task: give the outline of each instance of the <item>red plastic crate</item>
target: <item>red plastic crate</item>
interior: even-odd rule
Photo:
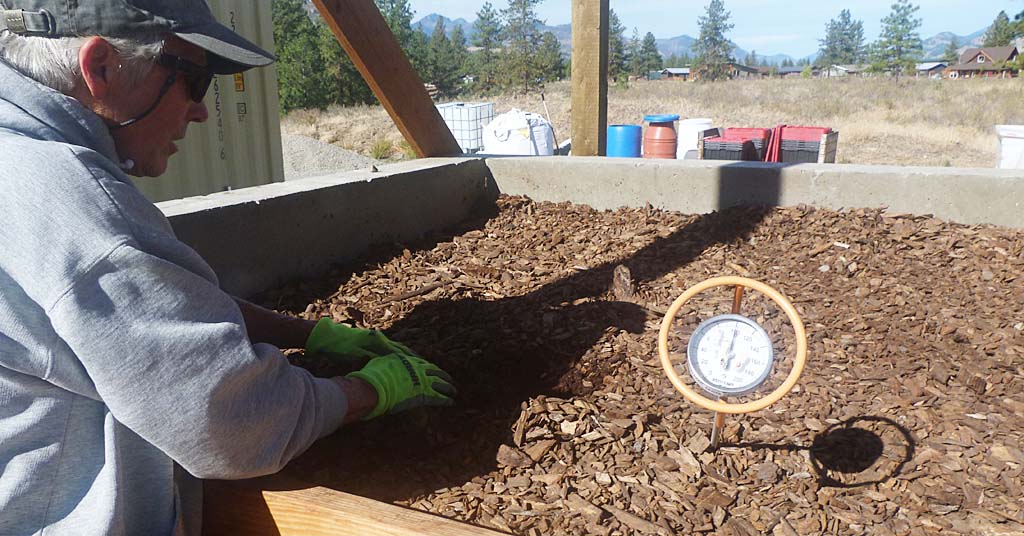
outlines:
[[[832,129],[829,127],[801,127],[785,126],[782,130],[782,140],[791,141],[809,141],[820,142],[823,135],[831,133]]]
[[[734,128],[725,128],[722,137],[725,138],[738,138],[754,140],[765,140],[769,137],[770,129],[762,128]]]

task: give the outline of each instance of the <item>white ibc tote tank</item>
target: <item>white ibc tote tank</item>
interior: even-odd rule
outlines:
[[[550,124],[542,115],[531,112],[524,112],[517,109],[512,110],[498,116],[484,127],[483,135],[484,153],[494,155],[512,155],[545,156],[554,155],[554,139],[553,130]]]
[[[1024,169],[1024,125],[997,125],[996,129],[1000,142],[1000,157],[999,168],[1006,169]]]

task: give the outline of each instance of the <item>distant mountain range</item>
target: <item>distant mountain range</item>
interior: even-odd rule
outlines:
[[[924,58],[929,59],[941,58],[950,42],[955,37],[961,51],[970,47],[979,47],[986,31],[987,27],[971,34],[962,36],[949,32],[943,32],[923,40]],[[453,20],[433,12],[413,23],[412,27],[428,34],[432,33],[438,21],[443,19],[446,31],[449,36],[456,25],[461,27],[468,40],[471,40],[473,33],[473,23],[461,18]],[[692,48],[696,40],[687,34],[675,37],[656,40],[659,51],[664,58],[674,55],[681,56],[685,54],[693,55]],[[558,38],[564,54],[571,52],[571,24],[553,26],[542,25],[538,28],[542,33],[550,31]],[[758,61],[764,60],[770,64],[779,64],[787,60],[795,62],[805,59],[813,60],[817,58],[817,52],[803,58],[796,58],[786,54],[761,55],[757,54]],[[734,57],[744,59],[750,52],[737,46],[734,51]]]
[[[966,36],[959,36],[949,32],[943,32],[936,35],[923,41],[924,54],[926,58],[935,59],[941,58],[944,54],[951,41],[955,38],[957,42],[959,51],[972,47],[981,47],[987,28],[985,28]]]
[[[428,35],[432,34],[437,24],[438,20],[443,20],[445,25],[446,34],[450,37],[452,32],[456,26],[461,27],[468,40],[469,36],[473,33],[472,23],[467,21],[463,18],[452,20],[436,13],[432,13],[415,22],[411,25],[414,30],[417,29]]]

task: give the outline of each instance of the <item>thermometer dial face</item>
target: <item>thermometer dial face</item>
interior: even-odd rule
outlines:
[[[772,369],[774,356],[772,342],[763,328],[754,321],[741,315],[728,314],[713,317],[701,323],[690,338],[687,349],[687,361],[690,374],[700,387],[711,394],[737,396],[753,391],[767,379]]]

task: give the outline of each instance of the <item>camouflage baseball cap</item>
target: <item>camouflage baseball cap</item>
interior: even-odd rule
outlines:
[[[118,38],[147,33],[170,33],[207,51],[208,62],[212,71],[221,74],[237,73],[251,68],[268,65],[275,60],[274,56],[233,31],[216,20],[205,0],[0,0],[0,31],[7,30],[19,35],[47,37],[96,36]]]

